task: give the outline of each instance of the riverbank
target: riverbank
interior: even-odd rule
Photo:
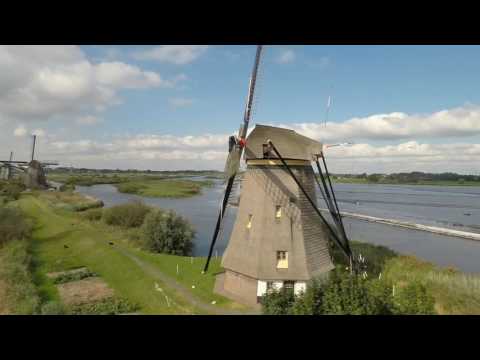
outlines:
[[[34,192],[30,194],[23,194],[19,200],[10,202],[10,206],[19,207],[35,225],[30,244],[34,285],[42,305],[59,303],[61,299],[58,286],[47,274],[69,271],[73,269],[86,268],[97,275],[118,297],[138,306],[137,312],[144,314],[240,314],[251,313],[248,309],[212,292],[215,280],[214,274],[221,271],[219,258],[213,258],[209,274],[201,274],[205,258],[176,256],[150,253],[136,246],[128,232],[120,228],[106,225],[101,221],[90,221],[80,213],[54,205],[56,201],[65,202],[70,193],[59,193],[58,200],[49,192]],[[440,314],[480,314],[480,276],[464,274],[456,269],[440,267],[412,256],[403,256],[384,247],[354,241],[352,248],[357,254],[361,253],[366,259],[371,272],[391,281],[395,286],[403,286],[413,281],[421,281],[435,300],[435,311]],[[5,280],[0,277],[0,297],[5,290],[1,285]]]
[[[34,272],[37,286],[43,303],[60,301],[60,295],[54,282],[46,275],[50,273],[62,272],[85,267],[99,276],[117,296],[139,306],[139,311],[143,314],[180,314],[233,313],[248,311],[243,307],[213,293],[214,273],[220,271],[219,261],[214,260],[209,274],[200,274],[205,259],[149,253],[133,246],[128,237],[127,233],[119,228],[108,226],[100,222],[90,222],[77,213],[57,207],[45,200],[42,193],[34,193],[30,195],[24,195],[16,203],[35,224],[32,240],[32,255],[36,265]],[[178,264],[180,273],[175,273]]]

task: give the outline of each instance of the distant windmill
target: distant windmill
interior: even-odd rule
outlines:
[[[7,175],[2,177],[8,181],[13,175],[13,171],[20,173],[27,188],[32,189],[45,188],[49,187],[46,180],[44,168],[47,166],[58,165],[58,163],[54,161],[42,161],[42,162],[35,160],[36,135],[32,135],[33,143],[32,141],[31,161],[13,161],[13,152],[11,152],[9,160],[0,160],[0,166],[5,169]]]
[[[287,129],[269,126],[257,125],[247,137],[248,128],[262,46],[258,46],[250,84],[243,124],[238,137],[231,137],[225,172],[227,183],[204,270],[207,271],[227,207],[235,178],[240,166],[240,160],[243,153],[247,165],[242,184],[237,216],[229,242],[222,259],[222,266],[226,271],[217,276],[215,288],[217,292],[251,305],[257,304],[260,297],[272,289],[286,287],[297,293],[306,289],[308,279],[324,275],[334,268],[329,248],[332,243],[339,247],[349,260],[352,268],[353,258],[336,202],[323,155],[323,144]],[[334,226],[327,221],[318,208],[315,194],[316,184],[319,188],[332,215]],[[322,180],[322,185],[317,181],[311,163],[316,161]],[[321,168],[319,158],[324,162],[325,175]]]

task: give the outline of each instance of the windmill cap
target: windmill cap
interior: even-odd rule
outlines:
[[[265,144],[270,140],[284,159],[311,160],[317,155],[322,153],[323,144],[317,141],[299,134],[293,130],[265,125],[256,125],[247,138],[247,142],[245,152],[245,160],[264,159],[263,149]]]

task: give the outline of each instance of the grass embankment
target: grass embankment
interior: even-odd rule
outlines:
[[[368,264],[374,264],[370,268],[377,277],[381,273],[382,279],[389,280],[398,287],[404,286],[412,282],[418,281],[427,287],[427,291],[435,298],[435,309],[437,313],[442,315],[453,314],[480,314],[480,276],[472,274],[465,274],[453,268],[442,268],[435,265],[412,256],[406,256],[398,254],[384,247],[361,243],[357,242],[353,242],[352,246],[356,253],[360,252],[367,260]]]
[[[40,303],[40,298],[37,291],[31,271],[32,267],[32,262],[29,243],[28,239],[10,241],[0,248],[0,314],[34,314],[39,311]]]
[[[54,282],[46,276],[46,273],[64,271],[82,267],[86,267],[100,276],[115,291],[116,295],[140,306],[140,312],[147,314],[191,314],[204,312],[193,305],[176,291],[160,280],[153,271],[148,271],[125,253],[132,254],[139,258],[151,269],[163,272],[190,288],[195,285],[191,292],[207,302],[217,301],[217,306],[232,308],[236,307],[233,303],[221,297],[213,295],[214,271],[219,269],[219,262],[213,262],[212,271],[204,275],[200,274],[202,260],[196,257],[192,265],[190,258],[150,254],[129,245],[125,232],[118,228],[113,228],[102,223],[92,223],[72,212],[51,206],[42,195],[35,194],[30,196],[23,196],[17,203],[36,224],[33,235],[32,248],[35,261],[35,277],[42,301],[60,301]],[[180,265],[180,275],[176,277],[176,263]]]
[[[90,209],[103,207],[104,203],[100,200],[69,191],[70,192],[42,192],[37,194],[42,200],[46,202],[52,207],[72,211],[84,211]]]

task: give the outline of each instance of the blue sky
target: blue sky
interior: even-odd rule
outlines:
[[[276,123],[315,121],[323,122],[328,95],[332,93],[334,101],[329,117],[330,121],[342,121],[355,117],[362,117],[380,113],[402,112],[411,113],[427,113],[459,106],[469,102],[480,103],[480,46],[267,46],[262,71],[263,84],[255,119]],[[145,47],[136,46],[114,47],[84,46],[85,53],[93,59],[106,59],[110,51],[115,53],[114,59],[131,63],[148,70],[171,75],[183,73],[190,79],[183,86],[173,91],[158,89],[124,92],[125,103],[106,112],[104,117],[114,120],[105,124],[105,130],[142,132],[157,131],[177,135],[183,135],[187,127],[192,134],[203,134],[206,125],[213,132],[229,132],[241,122],[247,87],[255,50],[255,46],[220,46],[212,48],[195,62],[181,66],[173,64],[137,60],[128,55]],[[181,97],[194,100],[192,106],[177,108],[169,107],[168,98]],[[290,63],[280,64],[275,61],[287,49],[295,52],[295,59]]]
[[[4,93],[0,85],[0,117],[6,131],[14,132],[16,144],[20,146],[23,137],[37,130],[45,137],[44,156],[63,158],[80,166],[105,167],[130,167],[136,164],[143,168],[194,167],[222,168],[223,157],[222,136],[236,131],[241,123],[248,82],[255,51],[255,46],[92,46],[79,47],[3,48],[0,52],[0,66],[8,76]],[[451,144],[464,155],[461,165],[451,166],[454,171],[479,172],[478,166],[472,160],[479,148],[480,46],[267,46],[262,66],[258,101],[253,122],[286,126],[325,142],[352,141],[357,145],[349,149],[339,149],[331,156],[338,159],[339,171],[351,169],[349,163],[361,161],[366,169],[392,171],[425,169],[431,171],[449,164],[448,149],[440,145]],[[377,167],[367,158],[384,156],[386,164],[396,161],[392,166]],[[333,95],[327,128],[321,125],[325,119],[327,97]],[[131,146],[123,159],[115,149],[122,141]],[[14,145],[11,140],[0,150],[5,152]],[[201,144],[192,144],[190,137],[202,139]],[[352,159],[360,151],[365,153],[362,159]],[[210,154],[200,158],[192,152]],[[2,111],[2,96],[7,110]],[[177,154],[169,158],[165,152]],[[141,160],[135,162],[135,153]],[[415,153],[407,153],[415,147]]]

